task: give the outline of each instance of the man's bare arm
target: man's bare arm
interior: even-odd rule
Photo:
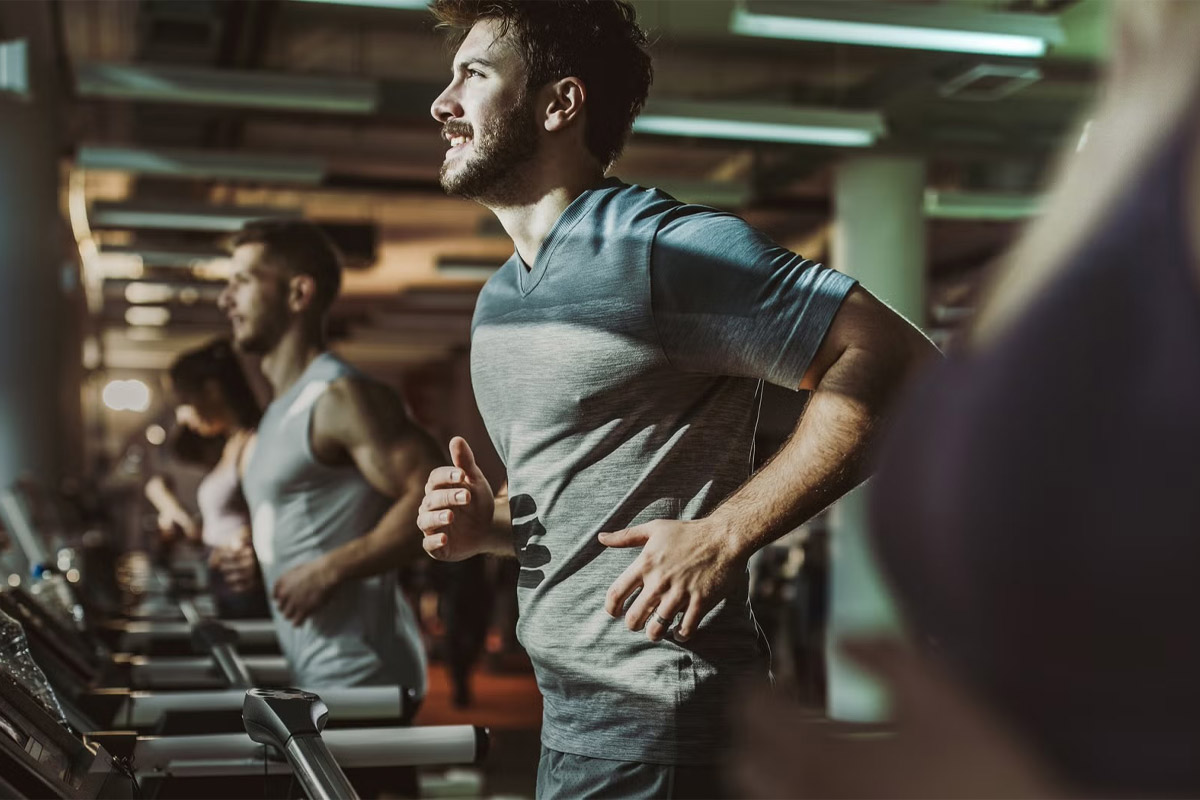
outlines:
[[[867,477],[869,456],[885,415],[903,383],[916,367],[936,355],[937,350],[921,332],[861,288],[855,288],[843,303],[800,385],[814,392],[790,439],[773,459],[707,517],[689,522],[659,520],[622,531],[601,534],[601,543],[617,547],[644,546],[641,555],[611,586],[605,601],[606,610],[616,617],[637,588],[643,589],[624,614],[630,630],[645,630],[652,641],[663,637],[676,614],[684,614],[675,635],[682,640],[692,636],[705,615],[724,597],[744,570],[748,556],[820,511]]]
[[[298,623],[319,607],[338,584],[391,571],[420,552],[422,535],[414,523],[424,493],[425,477],[441,457],[431,437],[409,418],[401,400],[387,387],[370,380],[343,379],[333,383],[317,402],[310,434],[314,453],[324,463],[353,465],[374,488],[395,501],[373,529],[313,561],[293,569],[276,582],[274,594],[284,616]]]
[[[844,302],[800,386],[814,391],[792,435],[772,460],[709,516],[731,534],[731,543],[748,555],[798,526],[863,481],[870,473],[869,459],[886,415],[899,391],[914,370],[939,354],[935,346],[917,329],[863,289],[855,288]]]

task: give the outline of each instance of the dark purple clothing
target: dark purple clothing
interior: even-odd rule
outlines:
[[[1173,135],[1109,210],[1094,236],[1002,337],[978,354],[953,356],[919,380],[898,414],[876,483],[872,511],[877,549],[916,633],[933,646],[1067,777],[1093,792],[1200,794],[1200,428],[1200,293],[1187,231],[1186,168],[1197,125],[1188,122]]]

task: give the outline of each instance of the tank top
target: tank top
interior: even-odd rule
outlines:
[[[223,458],[200,482],[196,494],[202,521],[202,542],[209,547],[221,547],[234,544],[243,528],[250,524],[248,509],[242,491],[238,474],[238,464],[244,444],[244,439],[233,459]]]
[[[251,511],[254,546],[269,594],[279,577],[294,567],[313,560],[371,531],[393,502],[373,488],[354,465],[331,466],[318,462],[311,448],[310,435],[314,405],[332,382],[344,377],[362,377],[358,371],[328,352],[314,359],[293,386],[269,404],[260,423],[255,448],[247,464],[242,486]],[[345,582],[335,589],[326,604],[297,627],[283,617],[275,603],[271,604],[281,647],[298,686],[309,689],[337,686],[398,684],[424,693],[426,662],[414,614],[399,589],[395,569],[366,579]]]
[[[920,380],[901,407],[877,476],[872,513],[877,549],[916,635],[940,651],[968,684],[1086,794],[1200,793],[1200,637],[1194,618],[1200,606],[1200,299],[1186,220],[1188,159],[1199,128],[1192,118],[1167,137],[1062,271],[999,339],[979,353],[951,357]]]

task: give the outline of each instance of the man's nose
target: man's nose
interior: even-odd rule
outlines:
[[[431,106],[431,114],[436,121],[443,124],[453,118],[462,116],[462,109],[457,100],[454,90],[455,84],[451,82],[435,100]]]

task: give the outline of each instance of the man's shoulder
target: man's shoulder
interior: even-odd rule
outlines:
[[[329,380],[326,390],[318,402],[318,411],[355,412],[369,412],[371,408],[382,402],[399,402],[399,397],[395,390],[386,384],[357,370],[352,370],[339,375]]]
[[[396,391],[384,383],[362,375],[345,377],[331,383],[315,409],[310,434],[314,452],[324,453],[323,460],[333,463],[338,457],[335,453],[354,452],[363,445],[371,448],[384,447],[421,429],[414,423],[406,405]]]
[[[663,189],[635,184],[626,184],[615,179],[599,191],[593,218],[596,224],[610,230],[610,226],[604,224],[607,217],[615,216],[621,218],[623,225],[635,224],[640,221],[654,221],[680,212],[689,208],[702,208],[698,206],[689,206],[674,197]]]

